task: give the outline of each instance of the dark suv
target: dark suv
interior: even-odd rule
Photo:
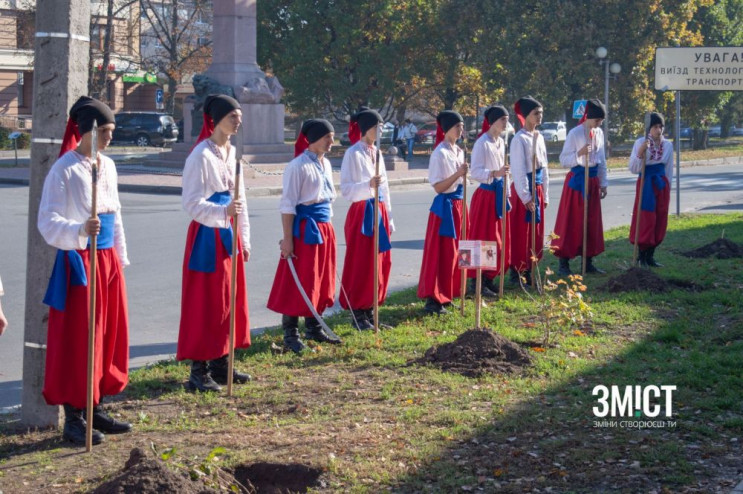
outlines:
[[[176,142],[179,131],[175,121],[171,115],[154,112],[122,112],[115,115],[116,124],[112,140],[117,143],[122,142],[133,142],[138,146],[162,146]]]

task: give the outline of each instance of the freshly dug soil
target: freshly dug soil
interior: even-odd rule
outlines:
[[[525,349],[487,328],[469,330],[463,333],[453,342],[428,349],[423,357],[414,363],[435,365],[445,371],[457,373],[470,377],[478,377],[486,374],[507,373],[515,373],[520,371],[531,364],[531,357]]]
[[[719,259],[724,259],[739,258],[743,257],[743,247],[727,239],[721,238],[711,243],[690,251],[683,252],[683,255],[693,258],[704,258],[715,257]]]
[[[636,267],[632,267],[621,275],[609,279],[605,287],[606,291],[613,293],[639,291],[662,292],[669,292],[672,288],[667,281],[656,275],[652,270]]]
[[[675,289],[679,289],[696,292],[703,291],[704,287],[691,281],[671,279],[666,280],[657,275],[653,270],[636,267],[632,267],[621,275],[608,280],[607,284],[599,289],[612,293],[642,291],[659,292],[667,292]]]
[[[257,494],[284,494],[305,493],[311,487],[317,488],[326,487],[319,478],[323,470],[298,464],[255,463],[247,465],[238,466],[233,473],[236,480],[244,485],[252,485]]]
[[[218,491],[208,488],[202,483],[193,481],[170,470],[161,460],[149,457],[145,451],[139,448],[134,448],[120,475],[102,484],[92,492],[96,494],[157,494],[164,493],[197,494],[217,493]]]

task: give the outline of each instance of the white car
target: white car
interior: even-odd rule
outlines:
[[[566,126],[565,122],[544,122],[538,127],[543,136],[545,141],[552,142],[565,141],[567,132],[566,131]]]

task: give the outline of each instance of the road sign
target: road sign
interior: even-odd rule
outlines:
[[[743,47],[700,47],[686,48],[656,48],[655,59],[655,89],[660,91],[679,90],[697,90],[738,91],[743,90]]]
[[[157,89],[155,93],[155,98],[156,108],[159,109],[163,109],[164,107],[164,93],[162,89]]]
[[[584,116],[587,100],[575,100],[573,106],[573,119],[580,119]]]

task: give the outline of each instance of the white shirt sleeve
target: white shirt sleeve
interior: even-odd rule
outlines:
[[[227,207],[206,201],[215,190],[210,190],[209,181],[214,179],[212,165],[206,155],[205,147],[198,145],[187,158],[182,175],[182,205],[184,210],[196,221],[208,227],[217,228],[228,228],[229,220],[226,213]]]
[[[630,172],[637,174],[641,173],[643,159],[639,156],[640,152],[640,148],[645,140],[644,136],[643,138],[637,139],[635,142],[630,156],[628,168]]]
[[[68,181],[64,175],[68,170],[54,165],[45,179],[37,219],[37,226],[44,240],[51,246],[63,250],[70,250],[85,249],[89,238],[83,231],[84,220],[69,218],[67,212]]]
[[[486,184],[490,184],[493,180],[490,175],[491,171],[487,166],[488,150],[485,144],[486,141],[483,138],[487,139],[487,135],[483,134],[474,144],[471,156],[471,177],[478,182]]]
[[[565,141],[559,158],[561,166],[564,168],[571,168],[578,165],[585,166],[585,160],[578,157],[577,153],[581,147],[585,146],[585,140],[582,136],[584,126],[580,125],[569,132]]]
[[[373,196],[373,191],[369,184],[372,175],[368,169],[367,162],[369,159],[358,145],[354,145],[345,152],[341,167],[340,180],[340,187],[342,196],[350,202],[355,202],[367,200]]]
[[[518,135],[512,140],[511,147],[511,170],[514,188],[519,198],[523,204],[527,204],[531,199],[531,193],[528,186],[527,169],[527,159],[524,140],[522,135]]]

